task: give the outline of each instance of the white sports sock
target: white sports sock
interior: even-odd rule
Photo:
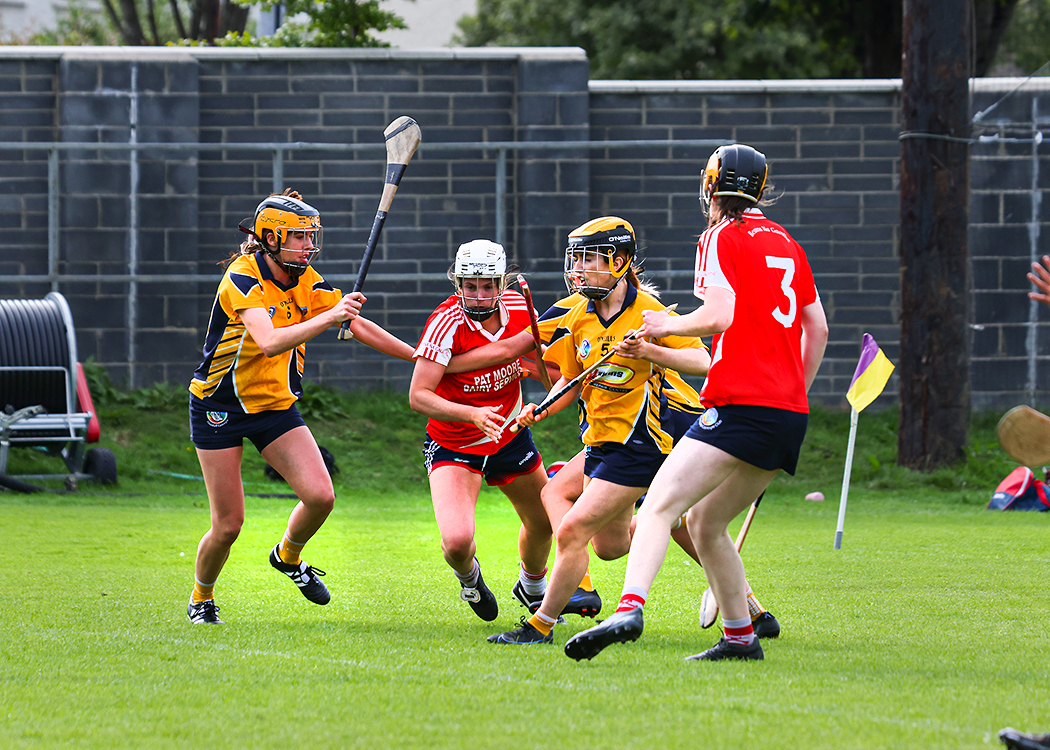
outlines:
[[[525,571],[524,567],[519,567],[519,581],[524,591],[531,596],[537,597],[544,596],[546,589],[546,580],[545,576],[546,572],[538,577],[535,577]]]
[[[455,575],[463,587],[470,588],[476,588],[480,574],[480,566],[475,557],[473,564],[473,569],[471,573],[465,576],[454,570]]]

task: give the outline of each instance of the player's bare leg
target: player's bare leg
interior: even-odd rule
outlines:
[[[737,460],[725,453],[706,444],[685,438],[679,442],[665,460],[655,477],[638,514],[627,567],[623,592],[616,613],[599,625],[577,634],[566,643],[566,654],[575,659],[592,658],[610,643],[637,639],[643,630],[642,609],[653,582],[666,556],[672,527],[677,519],[732,472]]]
[[[320,578],[325,575],[324,571],[307,564],[300,556],[302,549],[321,527],[334,507],[334,491],[330,477],[314,438],[306,426],[302,425],[283,434],[261,450],[262,457],[285,478],[299,499],[289,518],[288,526],[281,540],[270,552],[269,559],[271,566],[291,579],[305,598],[316,604],[324,605],[330,601],[330,593]]]
[[[566,512],[556,530],[557,550],[556,559],[543,601],[535,614],[517,630],[491,636],[489,640],[496,643],[548,643],[552,641],[551,630],[575,591],[589,564],[588,545],[591,539],[599,530],[620,517],[625,533],[635,500],[644,492],[644,488],[625,487],[602,480],[587,480],[583,493],[570,510]]]
[[[542,572],[546,567],[552,544],[552,526],[541,499],[541,492],[547,481],[546,472],[541,465],[528,474],[517,478],[501,488],[510,501],[522,523],[519,533],[518,550],[525,570],[532,573]]]
[[[542,601],[546,586],[547,565],[553,541],[551,524],[541,499],[541,491],[548,482],[544,467],[540,465],[530,473],[516,478],[500,488],[510,501],[522,523],[519,530],[518,549],[521,565],[518,578],[512,589],[512,595],[527,607]]]
[[[290,515],[286,535],[301,547],[307,543],[322,526],[334,507],[334,491],[331,479],[319,449],[308,427],[300,426],[283,434],[263,449],[262,456],[288,483],[300,500]],[[289,559],[282,548],[282,559],[289,563],[296,563],[297,559]]]
[[[542,492],[542,499],[553,529],[557,529],[566,513],[570,510],[582,494],[585,483],[584,469],[586,456],[585,451],[581,450],[550,479]],[[590,583],[589,568],[561,614],[572,614],[584,617],[595,617],[601,612],[602,600],[591,583]],[[600,549],[601,543],[599,539],[605,533],[603,529],[592,541],[596,554],[603,559],[615,559],[605,557]],[[535,606],[530,606],[530,612],[535,613],[539,606],[537,602]]]
[[[195,584],[188,607],[188,615],[192,623],[222,624],[216,613],[218,609],[214,603],[214,587],[244,522],[244,495],[241,477],[242,447],[233,447],[217,450],[197,450],[209,500],[210,526],[199,542],[195,563]]]
[[[482,620],[493,621],[498,615],[498,605],[495,597],[484,582],[476,559],[475,526],[475,508],[483,477],[460,466],[445,465],[434,468],[429,476],[434,511],[440,534],[443,557],[455,573],[461,585],[460,596]]]

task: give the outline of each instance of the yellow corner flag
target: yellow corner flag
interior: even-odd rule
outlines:
[[[860,412],[874,400],[883,390],[894,369],[894,365],[889,361],[870,334],[864,333],[863,337],[861,357],[846,396],[847,400],[856,411]]]

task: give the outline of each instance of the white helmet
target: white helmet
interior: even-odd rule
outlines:
[[[458,249],[453,267],[449,274],[464,311],[471,319],[482,320],[488,317],[498,309],[498,305],[507,284],[506,277],[506,255],[502,245],[488,240],[478,239],[461,245]],[[482,291],[491,292],[492,296],[484,299],[478,299]]]

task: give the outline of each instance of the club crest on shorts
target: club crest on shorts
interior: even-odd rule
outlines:
[[[715,407],[708,407],[703,413],[698,420],[699,424],[702,429],[712,429],[720,424],[719,415]]]
[[[206,414],[209,425],[214,428],[219,428],[228,422],[228,413],[226,412],[208,411]]]
[[[587,339],[584,339],[580,345],[578,349],[579,358],[582,360],[586,360],[589,356],[592,350],[591,342]]]

